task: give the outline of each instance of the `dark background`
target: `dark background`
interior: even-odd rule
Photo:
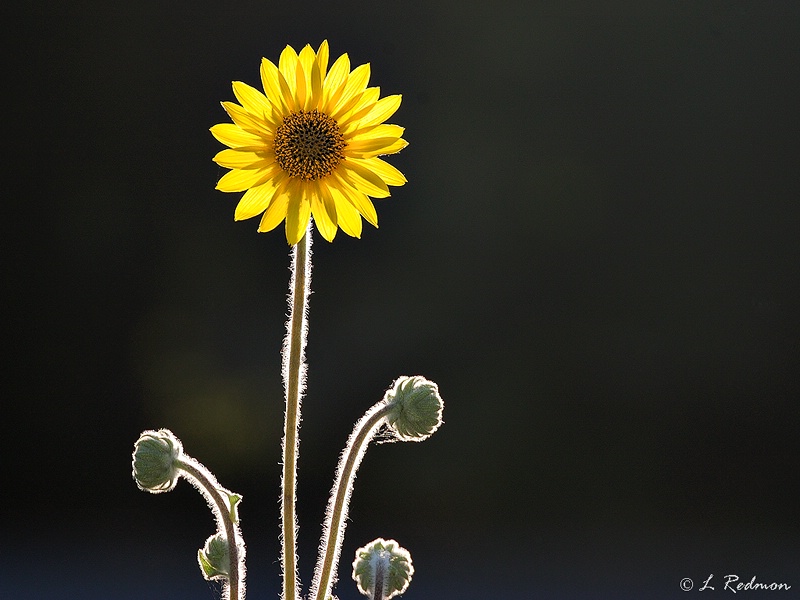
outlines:
[[[282,231],[257,235],[257,220],[233,223],[237,195],[213,190],[223,171],[210,161],[220,148],[207,129],[227,119],[218,101],[232,100],[231,79],[259,85],[259,58],[329,39],[332,59],[347,51],[354,65],[369,62],[382,94],[403,93],[403,105],[391,121],[406,127],[410,147],[390,159],[410,181],[377,204],[381,227],[353,240],[341,233],[331,245],[316,235],[309,349],[310,376],[303,417],[299,489],[301,578],[309,586],[322,515],[339,452],[353,423],[399,374],[422,374],[438,382],[446,404],[444,427],[426,443],[373,446],[357,478],[337,591],[341,600],[359,597],[349,576],[354,549],[376,537],[393,537],[412,552],[417,573],[405,598],[683,598],[679,580],[715,577],[717,595],[726,574],[792,584],[792,591],[748,595],[786,598],[800,590],[800,293],[800,176],[800,9],[795,2],[311,2],[87,2],[5,5],[4,68],[3,334],[5,347],[3,398],[1,593],[7,598],[218,598],[218,591],[200,578],[195,552],[214,528],[202,499],[185,483],[162,497],[139,493],[129,475],[132,444],[143,429],[169,427],[228,487],[244,495],[241,513],[248,552],[250,598],[274,598],[279,591],[278,496],[282,402],[279,353],[284,325],[288,251]]]

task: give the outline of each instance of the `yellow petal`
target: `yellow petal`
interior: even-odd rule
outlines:
[[[376,140],[374,145],[370,142],[366,142],[362,145],[354,145],[346,150],[345,156],[349,158],[357,158],[366,159],[384,155],[394,154],[405,148],[408,144],[403,138],[392,140],[390,139],[378,140],[384,144],[379,146]]]
[[[306,44],[302,49],[298,57],[299,62],[302,68],[306,75],[310,74],[312,65],[316,59],[316,55],[314,51],[310,45]]]
[[[319,108],[322,96],[323,84],[323,78],[324,76],[320,70],[318,62],[315,60],[312,65],[310,80],[310,93],[306,103],[307,109]]]
[[[348,142],[346,153],[347,158],[369,158],[387,153],[386,149],[390,147],[396,142],[398,138],[377,138],[373,139],[368,139],[352,142]]]
[[[295,94],[295,104],[300,109],[305,110],[305,105],[307,98],[307,92],[306,77],[302,68],[299,67],[296,71]]]
[[[282,99],[286,104],[288,108],[288,112],[294,112],[300,108],[297,103],[294,93],[293,88],[285,78],[282,73],[279,73],[279,84],[282,96]]]
[[[328,106],[336,102],[343,92],[349,73],[350,64],[348,55],[345,53],[336,60],[324,79],[323,86],[322,111],[328,113]]]
[[[404,139],[400,138],[377,150],[365,151],[360,151],[354,150],[359,146],[349,146],[345,149],[344,154],[347,158],[370,158],[378,156],[394,154],[408,146],[408,142]]]
[[[312,72],[316,57],[314,52],[310,45],[306,45],[301,51],[299,55],[299,67],[297,70],[297,95],[299,105],[305,110],[310,110],[313,97],[312,80]],[[301,84],[302,86],[302,95],[301,92]]]
[[[248,189],[240,200],[236,207],[234,218],[237,221],[248,219],[258,215],[265,211],[277,190],[280,180],[273,178],[261,185]]]
[[[377,213],[370,199],[363,193],[350,187],[344,180],[339,179],[340,185],[336,188],[364,218],[374,226],[378,227]],[[334,172],[333,176],[338,178],[337,172]]]
[[[327,40],[323,40],[318,49],[316,59],[321,78],[323,82],[327,71],[327,67],[329,59],[329,48]]]
[[[265,232],[270,231],[275,228],[286,218],[289,196],[285,192],[287,182],[285,180],[272,198],[260,222],[258,232]]]
[[[382,123],[392,116],[401,105],[402,95],[390,95],[378,101],[373,108],[371,112],[361,119],[359,123],[359,127],[368,127]]]
[[[294,79],[295,72],[298,60],[298,55],[291,45],[287,45],[283,50],[279,58],[279,68],[281,72],[287,80]]]
[[[298,56],[296,52],[291,46],[287,45],[282,52],[279,59],[279,69],[291,91],[291,95],[294,96],[296,85],[296,73],[298,66]]]
[[[362,220],[359,212],[341,191],[334,187],[322,185],[321,188],[323,195],[327,195],[331,201],[335,203],[337,218],[337,224],[346,234],[352,237],[360,238],[362,230]]]
[[[341,175],[345,182],[353,188],[375,198],[389,197],[390,193],[387,186],[382,179],[370,170],[359,164],[356,159],[345,158],[338,166],[335,172]]]
[[[262,148],[260,152],[256,152],[252,147],[248,148],[226,149],[216,154],[213,161],[223,167],[235,169],[263,169],[274,163],[274,158],[268,158]]]
[[[274,108],[271,102],[258,90],[242,82],[234,81],[232,85],[234,94],[244,109],[249,113],[263,119],[269,123],[274,130],[280,123],[274,116]]]
[[[380,87],[369,87],[360,95],[358,100],[353,107],[341,116],[338,121],[342,133],[346,136],[352,131],[356,130],[361,119],[371,112],[379,97],[380,91]]]
[[[353,141],[360,141],[377,138],[392,138],[396,139],[402,136],[405,130],[403,127],[392,124],[383,124],[364,129],[360,129],[348,138],[348,142]]]
[[[330,219],[334,224],[338,224],[338,217],[336,204],[330,193],[328,193],[328,185],[320,182],[316,182],[315,192],[322,203]]]
[[[348,156],[354,156],[362,158],[368,158],[371,156],[390,153],[385,149],[393,147],[404,131],[404,128],[394,125],[388,125],[384,124],[371,128],[368,130],[357,134],[348,139],[345,154]]]
[[[353,107],[357,102],[361,94],[365,89],[369,80],[370,74],[370,65],[367,63],[353,70],[348,77],[347,83],[341,96],[335,104],[331,107],[330,116],[337,119]]]
[[[278,68],[272,62],[263,57],[260,71],[262,83],[268,100],[273,104],[278,115],[275,115],[281,118],[290,112],[287,104],[283,97],[280,84],[279,82],[282,76]]]
[[[387,185],[398,186],[404,185],[407,181],[403,174],[393,166],[376,157],[365,159],[347,159],[350,161],[358,164],[369,170],[381,178]]]
[[[273,175],[271,169],[248,169],[246,170],[234,169],[224,175],[217,184],[216,189],[225,192],[239,192],[263,183]]]
[[[311,210],[316,226],[323,238],[332,243],[337,231],[337,221],[336,208],[332,200],[326,202],[324,197],[321,192],[320,187],[315,181],[310,186]]]
[[[221,103],[223,107],[236,125],[245,131],[259,136],[269,129],[265,121],[253,115],[240,106],[234,103],[225,101]]]
[[[305,233],[310,219],[311,205],[309,195],[304,188],[303,184],[290,185],[289,186],[290,191],[285,224],[287,240],[290,245],[294,245],[298,243]]]
[[[408,142],[404,139],[400,138],[393,143],[377,153],[377,155],[385,155],[394,154],[398,152],[404,148],[408,146]],[[361,157],[364,158],[370,158],[369,154]],[[371,154],[374,156],[375,154]]]
[[[222,143],[232,148],[254,146],[263,143],[260,137],[244,131],[238,126],[232,123],[216,124],[209,130],[215,138]]]

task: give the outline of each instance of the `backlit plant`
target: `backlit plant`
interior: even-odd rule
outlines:
[[[371,199],[389,197],[389,186],[401,186],[407,181],[401,172],[379,157],[401,151],[406,145],[402,127],[385,123],[401,105],[399,94],[381,98],[378,87],[368,87],[370,71],[369,63],[351,70],[348,55],[343,53],[329,68],[329,46],[325,40],[315,52],[308,44],[298,53],[288,45],[281,54],[278,65],[262,58],[261,81],[264,93],[242,82],[233,82],[233,93],[239,103],[221,103],[233,122],[212,126],[211,133],[226,146],[213,160],[229,170],[216,186],[223,192],[244,192],[235,210],[236,221],[261,215],[258,231],[269,231],[284,223],[286,239],[292,248],[289,311],[282,366],[286,403],[284,428],[281,521],[283,600],[299,600],[300,590],[297,568],[295,509],[301,397],[306,383],[305,347],[308,327],[307,313],[311,266],[311,238],[314,225],[325,240],[332,242],[339,228],[352,237],[362,236],[362,217],[377,228],[377,213]],[[326,600],[332,597],[354,477],[369,443],[375,436],[402,441],[422,441],[441,426],[443,403],[436,384],[420,376],[397,378],[379,401],[357,422],[340,459],[325,518],[323,535],[309,599]],[[139,488],[153,493],[170,492],[182,477],[194,485],[206,498],[218,527],[198,552],[199,568],[206,579],[223,581],[225,599],[240,600],[245,597],[245,547],[240,528],[238,512],[241,496],[222,487],[203,465],[183,452],[182,443],[170,430],[144,431],[133,447],[133,476]],[[414,571],[409,553],[393,540],[378,539],[357,550],[352,575],[360,592],[374,600],[386,600],[406,591]]]

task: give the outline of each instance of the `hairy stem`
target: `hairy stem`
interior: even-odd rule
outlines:
[[[299,426],[301,397],[304,389],[306,368],[304,352],[307,332],[307,310],[310,282],[310,255],[311,235],[309,226],[304,236],[294,247],[289,301],[290,315],[287,324],[287,334],[283,347],[283,374],[286,398],[285,422],[283,446],[283,466],[281,502],[283,590],[283,600],[297,600],[298,596],[296,541],[297,526],[295,510],[296,498],[296,477],[299,442],[298,432]]]
[[[316,600],[326,600],[336,579],[336,571],[340,553],[347,513],[355,475],[369,443],[382,424],[390,408],[384,400],[372,407],[357,423],[350,437],[340,460],[334,485],[329,502],[320,553],[316,568],[312,596]]]
[[[373,600],[384,600],[384,594],[383,590],[384,586],[385,568],[385,564],[383,560],[378,560],[376,566],[375,581],[374,583]]]
[[[240,555],[239,538],[236,524],[233,520],[232,510],[228,498],[229,492],[220,486],[212,474],[207,471],[202,465],[193,459],[186,457],[184,459],[177,461],[177,466],[185,472],[187,476],[216,509],[214,512],[218,521],[218,527],[224,529],[229,548],[230,562],[228,576],[228,599],[233,600],[244,600],[244,590],[243,571],[240,571]]]

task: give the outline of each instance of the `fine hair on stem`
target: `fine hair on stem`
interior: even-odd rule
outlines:
[[[341,455],[334,484],[327,509],[312,588],[311,599],[316,600],[326,600],[337,578],[337,570],[349,505],[356,473],[364,456],[368,445],[378,431],[385,423],[385,417],[390,409],[385,399],[372,406],[356,424]]]
[[[283,600],[297,600],[299,593],[296,544],[298,526],[295,513],[297,461],[299,450],[299,433],[301,400],[305,387],[306,376],[305,349],[308,325],[307,315],[310,286],[311,229],[309,225],[303,238],[293,247],[289,299],[290,314],[287,323],[287,331],[282,350],[282,372],[284,381],[286,400],[284,435],[282,447],[283,459],[283,468],[281,488],[281,502],[283,589]]]

